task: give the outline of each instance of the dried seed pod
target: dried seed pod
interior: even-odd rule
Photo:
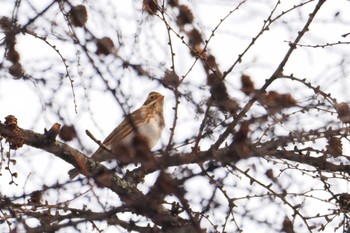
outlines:
[[[4,16],[0,18],[0,28],[6,33],[8,33],[11,29],[11,19],[8,17],[7,17]]]
[[[234,138],[232,143],[231,145],[235,152],[236,153],[232,153],[240,158],[247,158],[251,154],[250,141],[248,137],[249,129],[249,122],[247,121],[243,121],[240,126],[240,128],[238,132],[234,134]]]
[[[178,4],[178,0],[169,0],[167,1],[170,6],[173,7],[178,6],[179,2]]]
[[[76,5],[78,6],[73,6],[69,13],[69,18],[72,25],[76,27],[83,27],[86,23],[88,19],[88,15],[86,7],[83,5]]]
[[[195,28],[191,30],[188,34],[189,40],[189,45],[190,43],[191,47],[194,47],[196,45],[198,45],[203,42],[202,36],[200,32],[196,29]]]
[[[346,193],[342,193],[335,196],[339,197],[338,198],[337,202],[339,205],[341,210],[344,211],[349,211],[350,209],[350,194]]]
[[[268,169],[265,173],[266,176],[273,181],[277,180],[276,179],[276,178],[272,169]]]
[[[206,51],[205,51],[201,45],[202,44],[194,44],[190,52],[192,56],[197,57],[198,55],[201,59],[205,60],[206,59],[208,55]],[[206,70],[208,70],[207,66],[205,66]]]
[[[210,87],[210,91],[211,95],[210,101],[213,105],[218,107],[221,111],[228,112],[232,114],[236,113],[237,109],[238,109],[239,105],[235,99],[229,97],[224,81],[219,77],[215,74],[211,73],[213,74],[208,75],[207,79],[207,83]]]
[[[215,74],[211,73],[213,74],[208,75],[207,79],[207,83],[210,87],[210,92],[212,96],[212,100],[217,102],[218,101],[224,101],[228,99],[230,99],[229,98],[225,84],[223,80]]]
[[[17,122],[17,118],[12,115],[10,115],[5,118],[5,125],[12,131],[12,135],[6,138],[7,142],[9,142],[11,150],[12,149],[17,149],[23,146],[24,140],[24,134],[22,130],[18,127]]]
[[[243,121],[240,126],[240,127],[239,131],[235,134],[235,140],[238,141],[245,141],[247,138],[249,131],[249,122],[247,121]]]
[[[206,57],[206,62],[209,66],[212,69],[218,72],[220,72],[219,69],[218,64],[217,64],[215,56],[211,55],[210,55]]]
[[[5,117],[5,122],[4,122],[7,127],[11,130],[13,130],[17,128],[18,127],[17,125],[17,121],[16,117],[12,115],[7,115],[9,116]]]
[[[180,5],[179,8],[179,14],[176,21],[179,26],[184,26],[185,24],[189,24],[193,22],[194,18],[193,14],[191,10],[188,6],[184,5]]]
[[[335,108],[338,114],[339,119],[344,123],[350,123],[350,109],[348,104],[344,102],[340,102],[342,103],[337,103],[335,104]]]
[[[104,55],[108,55],[112,53],[115,48],[114,44],[111,38],[107,37],[103,37],[103,38],[97,40],[96,44],[97,48],[96,53],[98,55],[102,54]]]
[[[19,63],[15,63],[9,67],[9,73],[14,77],[18,79],[22,77],[24,75],[24,71],[22,65]]]
[[[74,126],[63,125],[59,133],[60,138],[65,141],[70,141],[76,137],[77,135],[76,131]]]
[[[167,87],[171,87],[176,88],[179,84],[180,80],[178,75],[173,71],[166,71],[164,77],[161,81],[163,85]]]
[[[239,108],[239,104],[236,99],[232,98],[229,98],[229,99],[222,103],[223,104],[219,106],[220,108],[220,110],[231,113],[233,116],[236,113]]]
[[[284,108],[288,108],[296,105],[296,102],[294,98],[289,94],[281,94],[275,91],[271,91],[269,92],[264,94],[258,98],[258,100],[261,104],[265,106],[270,114],[273,114],[280,111]]]
[[[254,93],[255,89],[254,84],[250,77],[250,76],[243,74],[241,77],[241,81],[242,85],[241,90],[244,94],[248,95],[248,96]]]
[[[285,216],[282,227],[282,232],[288,233],[292,233],[296,232],[294,230],[292,221],[286,216]]]
[[[6,59],[9,61],[10,61],[14,64],[18,63],[19,65],[20,55],[17,51],[16,51],[14,46],[11,47],[10,46],[6,55]]]
[[[342,148],[342,144],[341,139],[337,137],[331,136],[332,137],[328,138],[328,145],[326,147],[326,152],[331,155],[335,157],[340,156],[343,154]]]
[[[156,14],[158,10],[158,4],[157,0],[143,0],[143,9],[147,12],[152,15]]]

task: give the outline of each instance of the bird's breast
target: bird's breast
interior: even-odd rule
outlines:
[[[161,135],[162,130],[164,126],[161,120],[157,117],[151,117],[145,124],[141,124],[138,128],[140,134],[146,138],[149,144],[149,148],[153,148],[159,139]]]

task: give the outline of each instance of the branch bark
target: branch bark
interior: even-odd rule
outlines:
[[[134,184],[120,178],[104,166],[90,159],[86,155],[64,143],[60,142],[45,134],[40,134],[32,131],[19,128],[17,125],[9,125],[7,121],[5,124],[0,123],[0,136],[6,139],[13,148],[14,142],[19,141],[26,145],[44,150],[51,153],[76,167],[81,168],[82,174],[92,178],[98,186],[108,188],[119,196],[123,203],[130,208],[133,212],[151,219],[155,224],[161,226],[162,230],[168,230],[170,229],[177,230],[172,232],[183,232],[184,228],[188,230],[190,229],[194,232],[200,232],[190,221],[173,214],[162,206],[162,202],[160,201],[151,200],[140,191],[136,187]]]

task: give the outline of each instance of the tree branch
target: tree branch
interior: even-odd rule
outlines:
[[[156,224],[161,226],[163,230],[170,228],[181,228],[186,225],[187,228],[192,225],[190,221],[177,216],[172,215],[170,211],[164,208],[159,201],[150,200],[140,191],[133,184],[123,180],[104,166],[92,160],[82,153],[66,144],[52,139],[45,134],[40,134],[32,131],[19,128],[17,125],[9,124],[7,120],[4,124],[0,122],[0,135],[8,140],[11,147],[15,141],[20,141],[29,146],[41,149],[53,154],[76,167],[81,169],[82,174],[92,178],[100,187],[104,187],[109,189],[118,195],[122,201],[136,213],[148,217]]]

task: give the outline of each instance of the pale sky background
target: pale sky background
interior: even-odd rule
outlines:
[[[141,15],[135,10],[135,1],[111,1],[87,1],[86,5],[90,11],[87,27],[99,37],[116,35],[112,28],[118,26],[123,35],[123,47],[119,50],[118,55],[136,62],[138,58],[132,56],[135,42],[132,38],[136,30],[141,30],[140,44],[147,39],[147,35],[153,35],[155,40],[154,51],[150,52],[145,48],[145,54],[153,54],[156,59],[150,57],[148,65],[154,76],[160,78],[164,70],[156,70],[161,61],[170,66],[170,59],[166,44],[167,40],[164,24],[158,19],[154,19],[151,29],[146,26],[139,26],[135,18],[147,22],[145,14]],[[123,116],[121,109],[109,93],[100,92],[103,87],[100,81],[96,78],[96,89],[88,91],[88,98],[83,98],[86,94],[86,78],[90,78],[91,71],[89,67],[72,62],[69,69],[74,79],[74,89],[77,96],[78,114],[75,113],[69,81],[67,79],[63,91],[52,101],[58,105],[67,105],[61,112],[68,124],[74,123],[84,141],[87,151],[91,152],[98,147],[83,134],[86,128],[100,138],[104,138],[121,120]],[[301,30],[306,17],[314,7],[313,3],[285,17],[281,22],[274,25],[263,35],[226,80],[230,95],[238,99],[245,99],[240,91],[240,77],[242,73],[250,74],[257,88],[261,87],[277,66],[288,49],[288,41],[295,39],[296,31]],[[339,102],[343,101],[350,102],[348,70],[350,49],[349,45],[339,45],[326,48],[298,48],[291,57],[285,69],[285,75],[292,74],[299,78],[305,78],[315,85],[320,85],[323,91],[331,93]],[[248,0],[238,11],[227,18],[215,33],[208,46],[210,52],[215,56],[222,71],[226,70],[237,58],[260,29],[263,21],[268,15],[276,1]],[[14,80],[9,77],[0,77],[0,116],[1,122],[9,114],[16,116],[20,127],[41,132],[60,120],[44,107],[42,103],[50,94],[40,86],[35,86],[31,81]],[[11,196],[40,189],[43,184],[51,185],[57,182],[64,183],[68,180],[67,171],[73,167],[52,155],[25,146],[12,154],[18,163],[10,169],[19,173],[18,186],[8,185],[10,178],[3,163],[0,190],[1,194]],[[308,32],[300,43],[307,45],[318,45],[350,40],[340,35],[350,32],[350,16],[347,12],[350,8],[350,1],[340,0],[332,0],[325,3]],[[171,93],[156,82],[143,82],[131,72],[121,71],[129,80],[124,81],[121,88],[132,97],[127,102],[133,111],[142,104],[148,92],[154,90],[165,94],[165,115],[167,127],[156,149],[167,143],[173,112],[171,108],[175,102]],[[65,71],[57,54],[44,43],[28,35],[20,35],[16,47],[21,54],[21,62],[26,70],[39,71],[55,60],[61,66],[52,68]],[[190,6],[195,15],[196,26],[205,32],[205,37],[209,38],[211,32],[225,15],[237,5],[239,1],[213,1],[181,1]],[[180,106],[180,112],[187,113],[181,115],[175,137],[175,142],[181,142],[199,128],[198,122],[193,121],[194,110],[183,102]],[[185,75],[194,61],[182,43],[174,36],[172,40],[175,53],[175,68],[179,75]],[[306,93],[296,92],[300,85],[286,80],[282,80],[273,84],[269,89],[292,93],[297,100],[302,100]],[[191,84],[186,86],[195,92],[199,85],[205,87],[206,79],[200,65],[195,65],[187,79]],[[49,38],[68,60],[77,56],[74,45],[68,46],[53,38]],[[205,195],[210,194],[210,189],[206,189],[205,182],[194,179],[185,184],[191,187],[194,196],[198,193]],[[263,216],[268,212],[278,213],[278,206],[271,205],[267,208],[258,201],[252,200],[249,204],[260,210]],[[13,0],[3,0],[0,15],[11,16]],[[20,23],[26,22],[34,14],[23,0],[21,12],[26,13],[20,17]],[[71,193],[67,192],[58,197],[46,194],[47,200],[63,200],[71,198]],[[262,227],[258,229],[253,224],[250,229],[244,228],[245,232],[269,232],[268,228]],[[263,173],[270,164],[260,160],[256,173]],[[61,15],[57,9],[46,16],[50,19],[60,21]],[[279,8],[278,12],[289,8],[295,1],[284,0]],[[243,170],[258,162],[255,160],[248,160],[239,164]],[[145,192],[154,180],[154,176],[149,176],[144,186]],[[102,197],[108,200],[115,195],[102,189]],[[52,1],[35,1],[39,10]],[[304,188],[297,185],[290,184],[288,191],[299,191]],[[340,192],[349,192],[349,185],[345,183],[338,187]],[[233,189],[227,192],[243,192],[245,184],[250,184],[242,177],[242,190]],[[39,77],[46,75],[51,78],[52,73],[43,74],[38,72],[33,74]],[[113,57],[109,56],[103,62],[113,64]],[[196,100],[203,98],[202,93],[194,93]],[[99,15],[98,8],[106,12],[103,18]],[[311,177],[305,191],[313,186]],[[339,67],[341,61],[344,65],[341,73]],[[91,110],[93,117],[90,112],[86,112],[87,104]],[[67,143],[74,147],[75,141]],[[203,144],[202,150],[210,145]],[[115,43],[118,44],[118,39],[113,37]],[[339,11],[339,17],[333,16]],[[282,213],[279,218],[285,218]]]

